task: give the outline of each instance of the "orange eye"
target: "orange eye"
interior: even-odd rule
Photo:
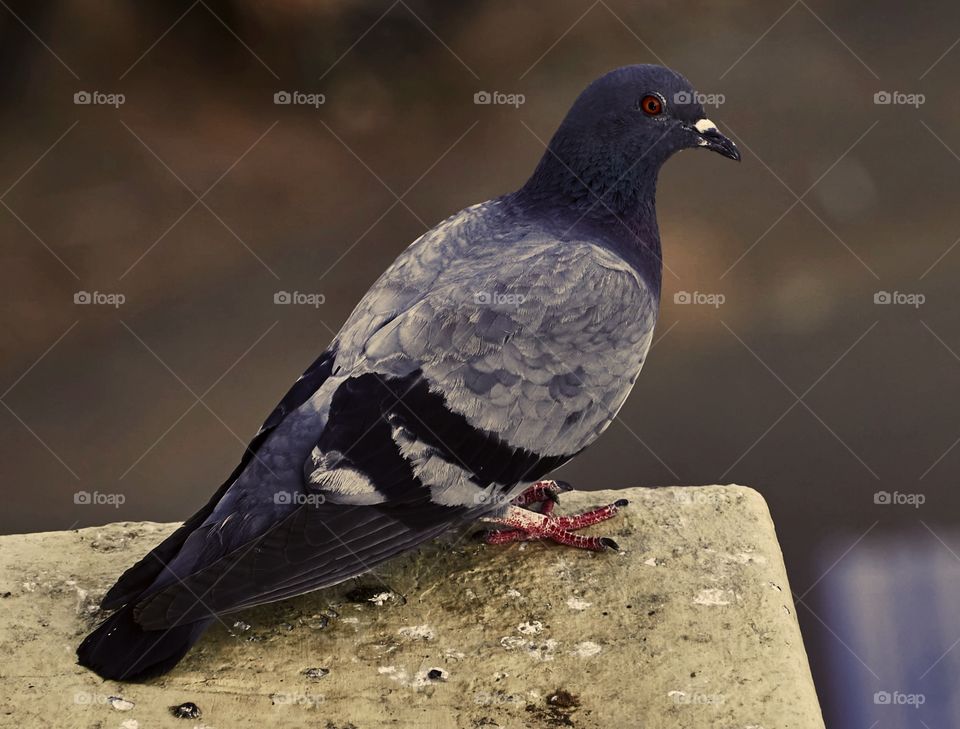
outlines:
[[[663,102],[660,97],[653,95],[647,95],[640,101],[640,107],[647,115],[654,116],[661,114],[663,110]]]

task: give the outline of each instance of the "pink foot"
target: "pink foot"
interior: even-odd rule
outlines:
[[[625,499],[579,514],[567,516],[557,516],[552,514],[557,498],[557,490],[569,490],[569,486],[552,481],[541,481],[530,487],[514,500],[505,513],[497,517],[488,517],[483,520],[509,527],[509,529],[488,531],[483,536],[483,542],[493,545],[540,539],[548,539],[557,543],[578,548],[599,551],[610,549],[618,550],[619,546],[611,538],[576,535],[572,532],[611,518],[629,503]],[[540,502],[540,512],[520,507]]]

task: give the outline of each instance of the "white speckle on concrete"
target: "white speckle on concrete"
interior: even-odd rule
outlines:
[[[139,729],[139,722],[135,719],[130,719],[123,721],[120,725],[120,729]]]
[[[586,641],[576,644],[571,652],[574,655],[581,658],[588,658],[597,655],[602,651],[602,647],[598,644],[592,641]]]
[[[402,637],[412,640],[423,640],[427,641],[435,639],[435,632],[433,628],[428,625],[417,625],[413,626],[405,626],[398,629],[397,633]]]
[[[346,617],[341,619],[341,622],[348,624],[355,625],[359,624],[359,617]]]
[[[693,600],[693,604],[709,606],[721,606],[730,604],[731,591],[714,588],[708,588],[700,591]]]
[[[514,636],[505,636],[500,639],[501,646],[508,651],[521,650],[525,652],[533,659],[539,661],[552,661],[555,653],[559,645],[558,641],[554,639],[548,639],[542,642],[539,642]]]
[[[114,710],[123,711],[128,711],[133,709],[135,705],[134,702],[115,696],[108,697],[108,702]]]
[[[514,636],[505,636],[500,639],[501,646],[507,650],[514,650],[524,646],[528,643],[525,639]]]
[[[383,606],[386,602],[394,600],[396,596],[394,592],[386,591],[377,594],[370,598],[369,601],[379,607]]]
[[[530,621],[522,623],[517,626],[517,630],[522,634],[527,635],[535,635],[541,633],[544,628],[542,621]]]
[[[558,641],[554,639],[548,639],[539,645],[531,641],[527,648],[528,653],[537,661],[552,661],[554,658],[554,654],[559,645]]]
[[[512,588],[506,591],[506,596],[511,598],[518,599],[522,598],[522,594],[517,590]]]
[[[416,689],[421,689],[435,681],[427,677],[430,671],[436,669],[424,669],[411,676],[407,670],[392,665],[390,666],[383,666],[378,668],[378,674],[383,675],[404,686]],[[440,669],[442,673],[442,680],[445,680],[448,674]]]
[[[443,654],[445,658],[449,660],[460,661],[464,660],[466,658],[466,654],[462,651],[451,649],[446,649]]]
[[[652,557],[646,560],[645,560],[643,564],[654,567],[658,566],[658,563],[656,557]]]
[[[579,597],[573,596],[566,601],[567,608],[577,611],[581,611],[591,607],[592,603],[585,600]]]

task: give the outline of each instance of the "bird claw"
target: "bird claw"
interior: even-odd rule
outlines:
[[[569,491],[571,487],[564,482],[542,481],[531,486],[515,499],[502,516],[483,519],[510,527],[509,529],[487,531],[481,535],[482,542],[491,545],[545,539],[561,544],[594,551],[619,550],[619,546],[614,540],[607,537],[597,537],[578,535],[575,531],[611,518],[629,503],[626,499],[620,499],[613,503],[578,514],[560,516],[552,514],[553,508],[558,501],[557,490]],[[540,511],[520,508],[537,503],[541,504]]]

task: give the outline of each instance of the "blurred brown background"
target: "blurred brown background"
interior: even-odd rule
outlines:
[[[955,304],[959,249],[960,51],[960,6],[941,1],[918,7],[888,1],[854,2],[511,2],[87,2],[11,2],[0,9],[0,177],[3,306],[1,444],[6,497],[0,527],[5,532],[65,529],[118,520],[178,520],[192,513],[232,468],[248,438],[287,387],[326,344],[375,277],[422,231],[459,209],[522,185],[569,104],[588,81],[617,65],[657,61],[678,69],[720,104],[706,111],[742,145],[743,165],[691,151],[670,162],[660,178],[659,213],[666,265],[659,340],[620,419],[591,451],[560,474],[581,488],[734,482],[752,485],[765,494],[778,525],[821,693],[830,712],[842,703],[826,676],[827,654],[852,648],[819,616],[825,573],[858,548],[905,535],[933,551],[960,550],[957,537],[960,416],[960,310]],[[474,104],[479,91],[524,94],[522,106]],[[322,306],[274,304],[280,291],[322,295]],[[325,95],[320,106],[273,103],[281,91]],[[876,503],[880,491],[923,495],[923,506]],[[720,306],[683,304],[683,292],[723,295]],[[876,103],[876,93],[897,91],[890,104]],[[894,304],[876,304],[877,292],[889,292]],[[97,103],[74,103],[84,91]]]

